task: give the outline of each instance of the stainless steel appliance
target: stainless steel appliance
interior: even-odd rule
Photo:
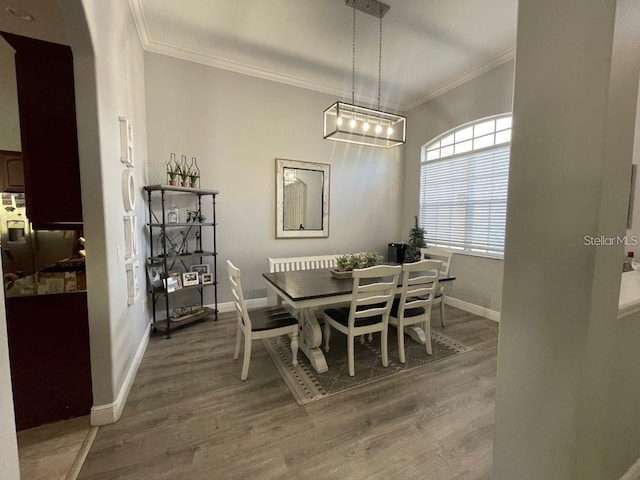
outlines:
[[[26,214],[24,193],[18,193],[0,192],[0,243],[2,254],[2,261],[4,276],[4,283],[30,275],[51,264],[74,255],[78,247],[78,232],[71,230],[33,230]]]
[[[1,192],[0,197],[2,203],[0,207],[0,242],[2,253],[3,270],[5,275],[5,279],[17,278],[32,274],[35,270],[35,257],[32,242],[31,227],[26,215],[24,193],[15,193]]]

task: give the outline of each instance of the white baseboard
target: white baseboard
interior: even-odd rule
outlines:
[[[451,306],[489,319],[498,322],[500,321],[500,312],[483,307],[461,300],[448,296],[446,298],[446,304],[451,305]],[[268,299],[266,298],[260,298],[247,300],[248,308],[254,308],[268,305]],[[221,313],[230,312],[234,311],[235,307],[233,302],[218,303],[218,311]],[[211,308],[215,307],[212,305],[206,305]]]
[[[100,426],[114,423],[119,420],[121,415],[140,364],[146,350],[148,344],[150,333],[145,333],[138,347],[132,362],[130,366],[122,386],[114,402],[103,405],[94,405],[91,410],[91,426]]]
[[[500,312],[493,310],[480,306],[458,299],[446,295],[446,304],[459,309],[487,318],[494,321],[499,322],[500,320]]]
[[[265,296],[264,298],[251,299],[246,300],[247,308],[254,308],[266,306],[268,305],[268,300]],[[231,312],[235,311],[235,306],[234,302],[227,302],[223,303],[218,303],[218,309],[219,313]],[[208,307],[213,309],[215,305],[205,305]]]
[[[631,467],[620,479],[621,480],[640,480],[640,457]]]

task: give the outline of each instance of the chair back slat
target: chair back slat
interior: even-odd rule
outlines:
[[[420,249],[421,255],[421,259],[429,259],[440,260],[442,263],[440,270],[443,275],[449,275],[450,270],[453,257],[453,252],[448,251],[441,248],[433,247],[426,247]],[[444,295],[445,286],[441,284],[440,289],[440,293]]]
[[[348,322],[349,328],[353,328],[357,319],[367,318],[382,315],[382,322],[387,323],[395,292],[402,266],[395,266],[381,265],[362,269],[354,269],[352,274],[353,278],[353,292]]]
[[[247,309],[242,287],[241,277],[241,273],[239,269],[233,265],[231,261],[227,259],[227,268],[231,287],[232,295],[233,295],[239,324],[250,331],[252,327],[251,322]]]
[[[450,270],[451,265],[451,261],[453,257],[453,253],[449,251],[440,248],[434,247],[426,247],[420,249],[421,259],[427,259],[440,260],[442,263],[440,270],[441,274],[448,275]]]
[[[438,283],[442,265],[441,260],[423,260],[413,263],[405,263],[402,267],[403,273],[402,284],[398,312],[398,316],[403,316],[406,309],[418,308],[422,307],[429,311],[433,302],[434,297],[438,290]]]

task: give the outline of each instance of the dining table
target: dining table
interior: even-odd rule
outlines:
[[[322,331],[315,311],[320,307],[350,302],[352,298],[353,278],[335,278],[329,269],[310,269],[293,271],[262,273],[267,285],[276,293],[279,303],[285,302],[293,308],[300,325],[299,346],[301,351],[305,354],[316,371],[323,372],[328,370],[327,362],[320,347],[322,340]],[[410,335],[413,340],[424,344],[426,340],[424,331],[417,325],[405,326],[405,332]],[[441,275],[439,279],[440,283],[452,284],[456,277],[448,275]],[[401,286],[402,275],[397,286],[397,293],[401,293]]]

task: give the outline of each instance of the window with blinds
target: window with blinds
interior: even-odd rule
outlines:
[[[421,165],[419,224],[426,232],[425,238],[428,245],[444,247],[464,253],[496,257],[503,257],[506,214],[508,174],[511,132],[511,114],[479,120],[471,124],[467,124],[440,136],[424,146]]]

